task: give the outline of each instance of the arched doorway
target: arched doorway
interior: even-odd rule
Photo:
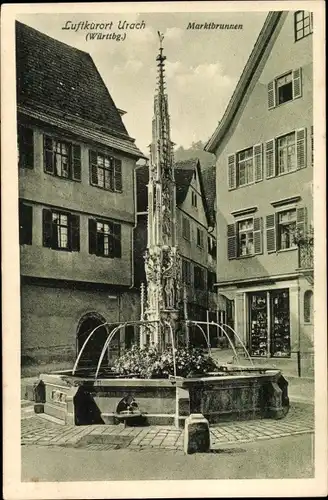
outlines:
[[[79,353],[89,334],[97,327],[99,327],[90,338],[82,354],[79,365],[85,367],[96,367],[98,363],[100,355],[110,330],[107,325],[101,326],[107,321],[99,313],[92,312],[86,314],[80,319],[77,330],[77,353]],[[108,357],[104,356],[104,364],[108,364]]]

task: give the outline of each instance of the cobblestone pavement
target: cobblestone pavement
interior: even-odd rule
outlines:
[[[125,428],[121,425],[68,426],[57,423],[42,415],[35,415],[25,406],[22,410],[21,433],[21,441],[23,445],[44,445],[73,447],[87,449],[100,450],[128,448],[132,450],[153,449],[165,449],[180,452],[183,447],[183,431],[170,426],[131,427]],[[314,411],[313,406],[300,403],[294,403],[286,417],[280,420],[264,419],[245,421],[224,422],[211,427],[211,449],[224,445],[269,439],[293,435],[309,433],[314,432]]]

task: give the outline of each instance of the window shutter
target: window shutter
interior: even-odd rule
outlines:
[[[293,72],[293,100],[302,96],[302,79],[301,68],[299,68],[294,71]]]
[[[276,104],[275,93],[275,82],[274,80],[268,83],[268,109],[272,109],[274,108]]]
[[[304,128],[302,129],[296,130],[296,151],[297,169],[305,168],[307,165],[306,144],[306,129]]]
[[[228,188],[231,189],[235,189],[236,187],[236,161],[235,154],[231,154],[233,155],[228,155]]]
[[[32,243],[32,233],[33,215],[33,211],[32,206],[26,205],[20,202],[19,209],[19,236],[20,244],[24,244],[31,245]]]
[[[76,215],[70,215],[70,234],[71,248],[69,248],[73,251],[80,251],[80,217]]]
[[[266,230],[267,250],[269,252],[275,252],[276,250],[276,218],[275,214],[271,214],[271,215],[266,216]]]
[[[122,161],[117,159],[114,159],[114,190],[118,192],[121,192],[122,190]]]
[[[113,239],[114,245],[113,252],[113,256],[117,258],[121,258],[121,225],[119,224],[113,224]]]
[[[253,233],[254,239],[254,253],[257,254],[262,254],[263,252],[263,248],[262,239],[263,241],[262,234],[262,218],[260,217],[258,218],[254,218],[254,229]]]
[[[73,145],[72,148],[72,154],[73,176],[73,180],[77,181],[81,181],[81,147],[78,145]]]
[[[299,207],[301,208],[297,208],[296,215],[296,226],[298,234],[301,235],[305,236],[306,235],[307,227],[307,211],[306,207]]]
[[[34,135],[33,130],[24,126],[19,125],[18,130],[18,141],[19,163],[19,168],[25,168],[34,169]]]
[[[237,251],[236,230],[236,225],[234,224],[228,224],[227,227],[227,248],[228,258],[229,260],[234,259],[237,257]]]
[[[92,219],[89,219],[88,227],[89,237],[89,253],[92,254],[96,254],[97,252],[97,224],[96,220]]]
[[[44,171],[50,174],[54,174],[54,157],[53,146],[53,142],[52,138],[48,136],[44,136]]]
[[[253,153],[255,169],[255,182],[258,182],[263,180],[263,159],[262,144],[258,144],[253,147]]]
[[[52,211],[48,209],[43,209],[43,246],[46,247],[51,248],[52,246]]]
[[[90,150],[89,153],[89,161],[90,179],[90,183],[96,185],[98,185],[98,178],[97,159],[97,153],[94,151]]]
[[[266,178],[271,178],[275,176],[275,143],[274,139],[270,139],[272,140],[267,141],[265,145],[265,151],[266,171]]]

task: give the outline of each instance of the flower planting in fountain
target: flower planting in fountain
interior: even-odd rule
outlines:
[[[134,345],[130,350],[126,351],[120,358],[115,361],[113,369],[119,376],[133,377],[149,379],[160,378],[167,378],[174,375],[174,359],[172,347],[167,348],[161,352],[155,347],[146,347],[140,348]],[[218,371],[218,367],[215,362],[205,350],[198,348],[185,348],[179,347],[175,352],[176,376],[189,377],[197,375],[203,375],[212,372]]]

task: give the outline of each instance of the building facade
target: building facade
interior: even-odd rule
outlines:
[[[21,340],[22,363],[39,364],[46,363],[52,367],[71,366],[88,335],[94,328],[99,327],[90,341],[81,362],[95,364],[111,326],[102,324],[134,319],[138,320],[140,316],[139,299],[133,288],[133,232],[135,224],[134,171],[136,161],[143,156],[129,136],[122,120],[123,112],[117,109],[91,58],[88,54],[53,39],[17,21],[16,28],[18,148],[21,270]],[[125,338],[123,331],[110,348],[117,352]]]
[[[313,171],[313,110],[312,15],[308,12],[274,12],[269,14],[222,119],[205,149],[215,154],[217,159],[217,232],[220,236],[217,258],[218,291],[234,304],[234,328],[244,340],[252,357],[258,362],[264,360],[272,365],[284,367],[294,373],[311,376],[313,372],[313,207],[312,191]]]
[[[216,236],[214,228],[214,218],[206,199],[206,194],[199,160],[191,159],[175,163],[175,175],[177,210],[176,214],[177,222],[177,245],[181,263],[182,292],[184,305],[184,317],[193,320],[207,321],[208,319],[216,321],[218,317],[217,302],[217,297],[214,287],[216,279]],[[136,284],[140,286],[145,280],[145,272],[143,262],[143,257],[147,243],[147,200],[148,166],[141,166],[136,170],[137,188],[137,218],[138,222],[135,234],[135,276]],[[190,331],[190,342],[194,344],[203,344],[203,338],[199,329],[192,327]],[[217,329],[208,329],[207,334],[215,345],[217,337]]]

